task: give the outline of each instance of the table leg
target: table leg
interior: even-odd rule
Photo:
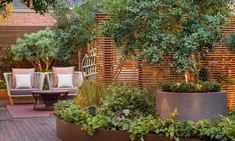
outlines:
[[[41,97],[43,101],[43,102],[45,105],[45,110],[54,110],[54,104],[57,102],[60,95],[61,94],[45,94],[41,95]]]

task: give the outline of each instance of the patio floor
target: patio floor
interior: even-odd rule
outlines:
[[[60,141],[57,137],[55,132],[56,126],[55,121],[55,117],[46,117],[26,118],[15,118],[15,119],[10,116],[6,108],[1,108],[0,111],[0,141]]]

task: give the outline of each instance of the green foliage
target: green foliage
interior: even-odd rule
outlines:
[[[221,84],[221,85],[227,87],[225,86],[231,85],[235,83],[233,79],[231,78],[231,74],[227,73],[218,72],[220,73],[216,75],[216,81]]]
[[[230,112],[229,110],[228,116],[230,119],[235,121],[235,110],[231,110]]]
[[[49,1],[47,0],[30,0],[31,2],[32,1],[32,6],[34,7],[32,7],[35,11],[40,13],[41,14],[42,14],[48,11],[49,7],[54,5],[55,4],[57,0],[49,0]],[[0,13],[3,9],[4,11],[4,7],[7,6],[5,5],[11,3],[14,1],[12,0],[0,0]],[[29,2],[30,1],[29,0],[24,0],[20,0],[25,3]]]
[[[12,55],[10,46],[4,45],[0,45],[0,51],[2,54],[0,57],[0,74],[3,74],[1,75],[0,75],[0,79],[4,79],[3,73],[6,72],[10,72],[12,69],[13,68],[15,67],[15,63],[13,59],[13,53]]]
[[[55,107],[55,115],[59,118],[68,122],[74,123],[78,125],[90,135],[94,135],[95,131],[99,128],[103,128],[109,130],[119,130],[129,132],[131,140],[138,139],[144,140],[144,136],[148,134],[155,134],[169,137],[171,139],[178,141],[182,138],[196,138],[212,140],[225,141],[234,140],[235,121],[230,118],[232,113],[227,117],[223,117],[216,119],[212,121],[202,120],[196,123],[191,121],[174,121],[177,114],[177,111],[171,114],[171,115],[168,119],[162,120],[152,115],[148,115],[136,117],[128,118],[129,111],[123,111],[124,115],[118,115],[112,112],[114,114],[107,114],[107,111],[102,108],[97,107],[95,115],[91,115],[86,109],[81,108],[76,104],[72,102],[58,102]]]
[[[227,118],[224,118],[223,122],[224,126],[224,134],[233,141],[235,140],[235,120],[231,120]]]
[[[235,122],[230,120],[231,119],[226,118],[222,118],[214,121],[209,121],[203,120],[198,122],[197,125],[197,129],[199,132],[201,137],[202,136],[207,137],[211,140],[215,140],[226,141],[230,138],[231,140],[234,139],[234,133],[230,132],[235,130],[235,125],[234,127]]]
[[[36,67],[39,71],[44,71],[42,70],[48,71],[48,70],[52,63],[55,58],[56,60],[59,53],[58,43],[56,39],[55,40],[55,36],[54,32],[47,28],[36,33],[26,34],[22,38],[18,38],[15,45],[14,46],[13,44],[11,49],[13,54],[14,60],[19,61],[26,60],[32,63],[32,65]]]
[[[227,0],[222,0],[218,1],[212,0],[199,1],[193,0],[182,0],[178,1],[168,0],[124,0],[121,6],[115,7],[110,11],[109,11],[112,16],[111,20],[105,24],[104,33],[106,35],[114,36],[115,44],[123,50],[123,54],[129,57],[139,58],[147,60],[150,64],[159,64],[165,55],[171,55],[174,60],[171,65],[175,67],[177,72],[193,71],[195,68],[194,66],[196,62],[192,57],[194,55],[204,56],[207,50],[213,49],[215,43],[219,41],[221,37],[220,33],[222,26],[226,25],[230,10],[228,6]]]
[[[75,97],[75,103],[79,105],[84,108],[91,106],[91,105],[96,106],[100,106],[102,104],[102,100],[106,97],[107,93],[104,86],[101,84],[92,80],[86,80],[81,86],[79,90],[79,94]]]
[[[150,133],[158,134],[159,135],[163,135],[168,137],[177,141],[179,141],[179,138],[188,138],[193,137],[195,136],[197,132],[195,127],[195,123],[194,123],[190,121],[183,121],[175,122],[174,119],[170,118],[165,120],[161,120],[150,115],[150,116],[145,117],[141,117],[131,122],[131,126],[129,131],[130,135],[130,138],[133,140],[137,138],[139,138],[143,141],[144,140],[144,136]]]
[[[170,81],[165,83],[162,85],[162,89],[163,91],[172,92],[187,93],[200,92],[198,93],[205,92],[217,92],[221,90],[221,85],[219,83],[215,82],[209,81],[198,83],[194,83],[178,82],[174,82]]]
[[[0,80],[0,89],[5,89],[6,87],[6,82],[4,80]]]
[[[71,54],[76,53],[77,50],[87,46],[87,44],[91,43],[96,37],[95,30],[95,25],[96,23],[95,18],[96,14],[102,11],[103,3],[101,2],[105,0],[87,0],[83,2],[79,5],[77,5],[71,10],[68,5],[67,0],[62,0],[56,4],[53,10],[53,14],[56,18],[57,22],[55,26],[55,31],[56,37],[60,43],[60,51],[61,53],[60,58],[63,58],[64,62],[69,58]]]
[[[205,82],[200,83],[201,87],[201,92],[217,92],[221,90],[221,85],[220,84],[216,82],[207,81]]]
[[[73,9],[70,8],[67,0],[61,0],[56,3],[53,9],[52,15],[53,14],[57,21],[57,22],[54,28],[55,29],[56,37],[60,43],[60,51],[62,55],[60,57],[64,64],[69,59],[70,55],[76,53],[78,49],[83,49],[89,46],[93,47],[93,42],[96,38],[98,33],[96,31],[96,17],[97,13],[105,13],[120,6],[122,6],[125,0],[85,0],[80,3],[81,4],[75,5]]]
[[[45,13],[46,11],[47,13],[50,8],[51,7],[55,5],[58,0],[48,0],[50,1],[46,0],[31,0],[32,2],[32,9],[36,10],[35,11],[40,13],[41,14]],[[21,0],[26,3],[29,1],[27,0]]]
[[[96,129],[108,126],[109,122],[109,117],[108,117],[104,115],[95,115],[97,116],[92,116],[86,119],[86,124],[83,124],[82,129],[84,129],[89,135],[93,135],[96,130]]]
[[[199,81],[205,82],[203,81],[209,81],[209,71],[205,68],[201,68],[198,75],[199,75]]]
[[[144,136],[151,132],[153,132],[157,129],[154,128],[157,126],[159,126],[160,122],[159,124],[160,121],[156,119],[152,116],[151,115],[146,117],[141,117],[137,119],[132,122],[131,127],[129,131],[131,140],[133,140],[137,138],[141,138],[141,140],[144,140]],[[160,131],[156,131],[159,132],[160,134]]]
[[[144,114],[144,115],[148,114],[152,114],[155,112],[154,109],[154,104],[148,92],[139,90],[138,88],[131,87],[127,85],[115,85],[117,86],[111,85],[113,86],[108,87],[107,91],[108,93],[107,97],[104,100],[104,106],[108,111],[117,112],[121,112],[124,110],[129,110],[130,114],[130,116],[136,116]]]
[[[75,53],[77,49],[76,48],[77,44],[76,39],[79,40],[79,38],[76,38],[77,36],[82,35],[81,32],[78,31],[78,27],[79,23],[78,17],[73,14],[71,14],[71,11],[67,3],[63,1],[61,1],[56,4],[53,10],[53,14],[57,21],[54,28],[55,34],[56,37],[59,42],[59,52],[61,52],[59,55],[60,60],[65,62],[69,59],[70,55]]]
[[[174,92],[191,92],[189,93],[193,92],[196,92],[198,88],[198,85],[194,84],[194,83],[178,82],[173,82],[169,81],[171,82],[167,82],[162,85],[162,89],[163,91]]]
[[[80,106],[77,105],[70,101],[71,102],[67,102],[63,101],[64,102],[58,102],[55,106],[55,115],[59,118],[71,123],[79,123],[81,124],[90,116],[89,113],[85,112],[86,111],[81,110]]]
[[[225,37],[225,41],[229,49],[234,53],[235,53],[235,34],[233,33],[234,34],[230,34]]]

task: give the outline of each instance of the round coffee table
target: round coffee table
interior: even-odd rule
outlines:
[[[36,90],[38,91],[33,91],[31,92],[35,101],[33,109],[35,110],[44,111],[50,111],[54,110],[54,105],[58,100],[60,97],[64,97],[68,95],[69,91],[70,90]],[[42,105],[43,102],[43,107]]]

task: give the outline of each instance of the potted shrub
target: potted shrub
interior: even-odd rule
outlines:
[[[158,91],[156,94],[156,109],[160,116],[160,117],[164,119],[168,117],[170,113],[176,109],[177,109],[179,114],[178,113],[177,119],[184,120],[189,120],[198,121],[202,119],[209,119],[216,118],[222,115],[226,115],[227,111],[227,93],[224,91],[220,91],[221,88],[219,83],[207,81],[207,82],[196,83],[174,82],[170,82],[163,84],[162,89],[162,91]]]

